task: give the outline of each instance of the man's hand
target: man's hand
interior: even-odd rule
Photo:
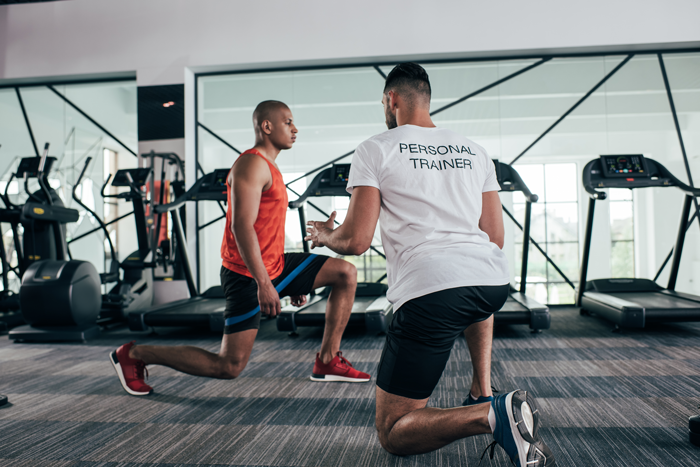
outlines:
[[[276,290],[269,280],[266,284],[262,285],[258,284],[258,302],[262,313],[271,317],[277,317],[281,312],[281,304],[278,292]]]
[[[336,215],[336,211],[333,211],[328,220],[324,222],[316,221],[308,221],[306,231],[308,235],[303,239],[306,241],[311,241],[312,243],[311,248],[326,246],[324,242],[325,237],[334,230],[334,222]]]
[[[297,296],[292,296],[290,297],[291,301],[291,304],[296,307],[301,307],[307,303],[307,300],[306,295],[301,295]]]

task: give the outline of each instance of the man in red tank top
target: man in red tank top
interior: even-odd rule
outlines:
[[[312,381],[368,382],[371,376],[353,368],[340,351],[340,342],[351,312],[355,294],[357,275],[354,265],[341,259],[306,253],[284,253],[285,220],[288,203],[286,188],[275,161],[282,150],[292,148],[297,132],[291,111],[284,103],[277,101],[264,101],[257,106],[253,115],[256,142],[253,148],[242,153],[233,165],[227,180],[228,206],[224,236],[221,249],[222,262],[221,275],[222,287],[226,298],[225,327],[221,348],[218,354],[190,346],[157,346],[125,344],[109,355],[125,390],[132,395],[148,395],[153,389],[144,382],[144,371],[147,364],[159,364],[193,375],[224,379],[235,379],[247,364],[259,326],[261,313],[275,318],[281,311],[280,297],[291,296],[293,305],[302,306],[306,301],[306,295],[316,288],[327,286],[333,287],[327,304],[325,329],[320,351],[317,355],[311,377]]]

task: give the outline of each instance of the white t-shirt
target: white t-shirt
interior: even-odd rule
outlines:
[[[396,309],[409,300],[442,290],[464,286],[504,285],[509,283],[509,272],[506,256],[478,226],[482,211],[482,193],[499,190],[494,164],[482,147],[451,130],[403,125],[368,139],[358,146],[352,161],[347,191],[352,193],[354,187],[367,186],[379,188],[381,196],[380,226],[382,241],[387,259],[388,297]]]

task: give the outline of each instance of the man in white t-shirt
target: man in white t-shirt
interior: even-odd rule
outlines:
[[[549,467],[556,464],[551,452],[538,435],[539,415],[534,398],[528,392],[519,390],[492,398],[490,386],[490,367],[493,314],[503,306],[510,290],[507,260],[503,252],[504,228],[494,164],[483,148],[461,135],[434,125],[429,113],[431,89],[427,73],[416,63],[403,63],[394,68],[387,77],[382,100],[389,130],[364,141],[354,153],[347,189],[352,194],[345,222],[333,231],[334,212],[327,222],[309,222],[306,239],[312,241],[312,247],[325,246],[338,253],[360,255],[370,247],[378,219],[387,260],[388,297],[394,306],[394,318],[389,328],[377,375],[376,404],[376,425],[381,445],[392,454],[402,455],[430,452],[459,439],[490,432],[518,467]],[[450,409],[426,408],[427,402],[443,372],[455,340],[463,331],[466,335],[474,368],[474,381],[464,406]]]

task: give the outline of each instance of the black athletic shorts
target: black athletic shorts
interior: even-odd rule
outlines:
[[[501,309],[508,297],[510,284],[499,286],[476,286],[447,289],[416,298],[405,303],[398,309],[388,330],[377,374],[377,386],[388,393],[413,399],[424,399],[430,397],[442,374],[448,360],[455,340],[470,325],[487,319],[495,312]]]
[[[222,287],[226,300],[224,333],[229,334],[259,328],[261,311],[258,303],[257,292],[258,288],[256,282],[253,278],[236,273],[222,266],[220,274]],[[312,291],[315,278],[323,265],[329,257],[320,255],[305,253],[285,253],[284,258],[284,267],[282,273],[272,281],[280,297],[302,295],[308,294]]]

